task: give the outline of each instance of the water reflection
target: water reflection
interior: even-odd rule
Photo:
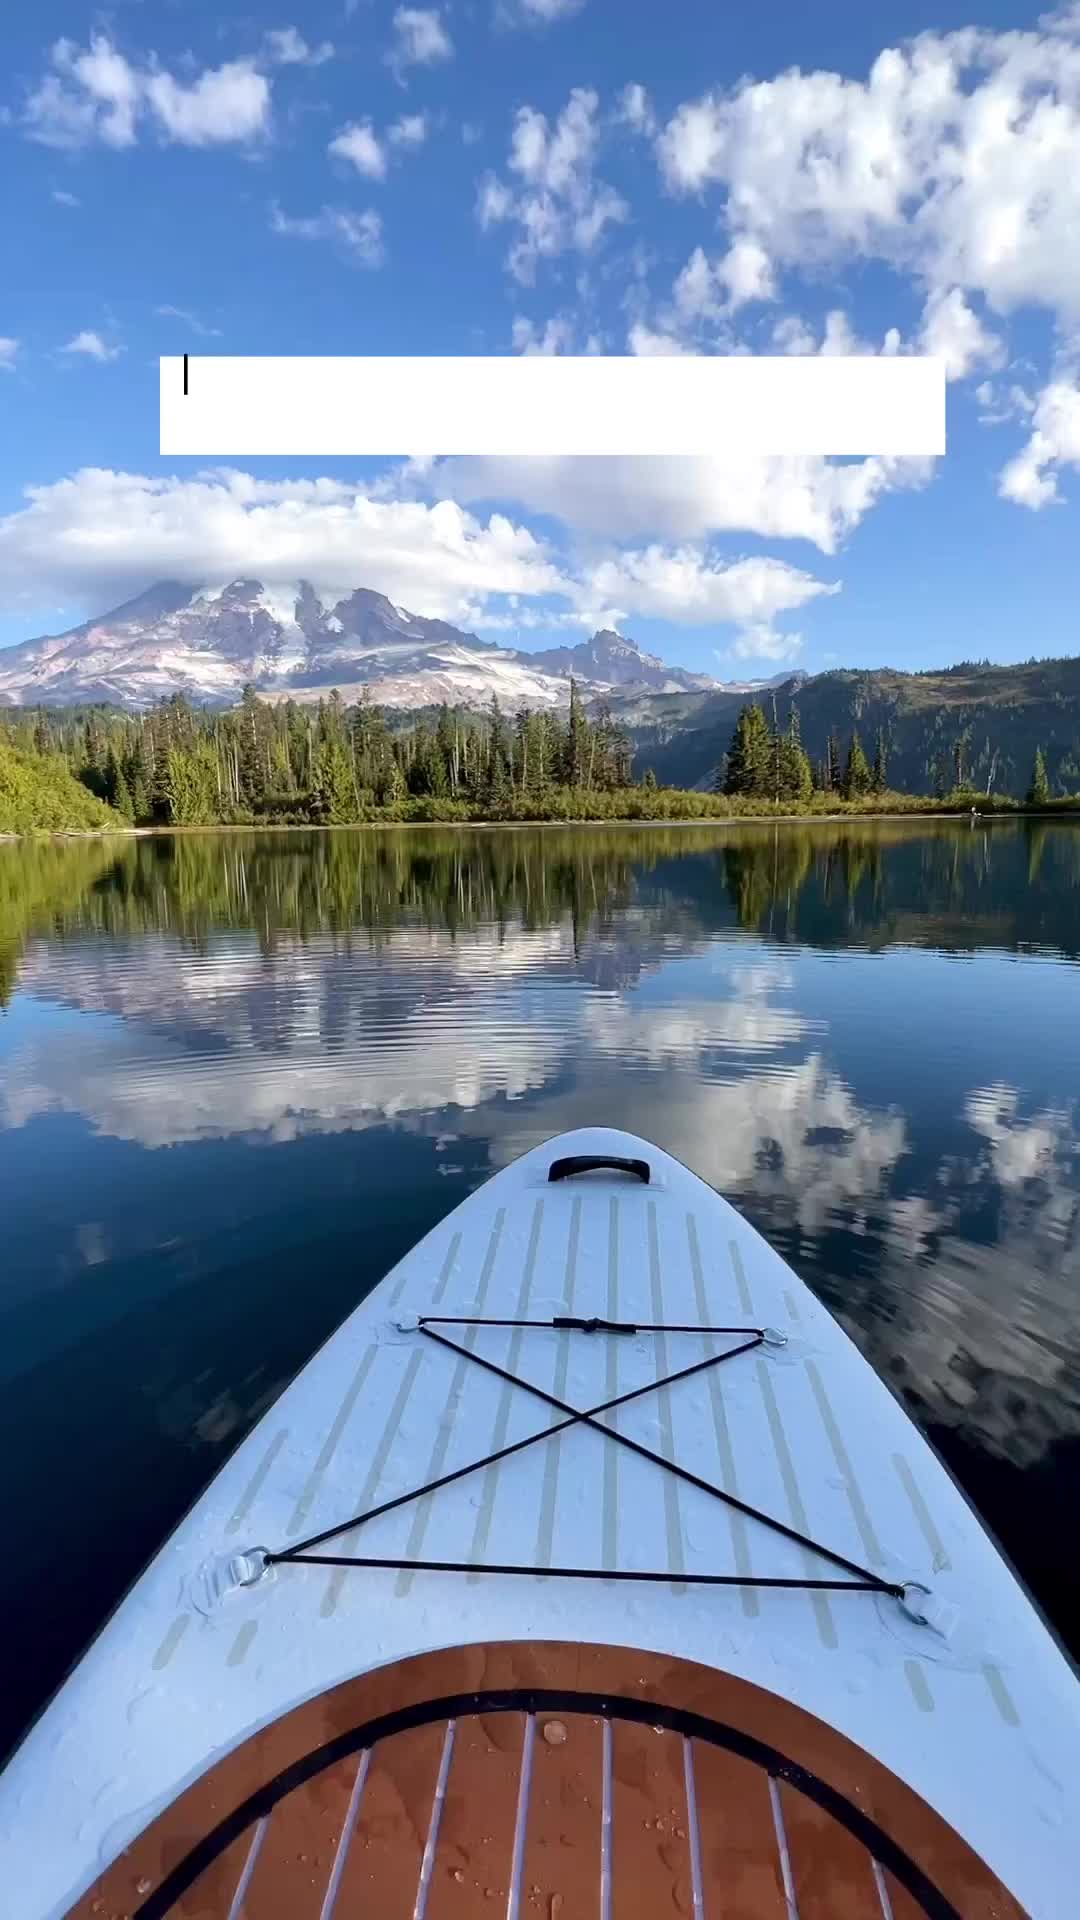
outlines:
[[[19,1632],[38,1648],[9,1705],[13,1728],[227,1449],[366,1286],[487,1171],[562,1128],[615,1120],[665,1145],[738,1203],[825,1299],[939,1444],[1068,1635],[1080,1642],[1054,1511],[1080,1443],[1079,1305],[1080,829],[904,822],[846,826],[230,835],[0,849],[0,1180],[7,1188],[2,1420],[98,1512],[103,1486],[126,1525],[128,1564],[97,1554],[88,1520],[79,1593],[13,1600]],[[37,1524],[42,1487],[26,1479],[10,1527],[48,1588],[50,1543]]]

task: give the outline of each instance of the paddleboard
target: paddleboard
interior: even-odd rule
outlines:
[[[588,1128],[547,1142],[500,1170],[433,1229],[369,1294],[254,1428],[134,1586],[0,1776],[6,1910],[25,1920],[120,1913],[253,1920],[491,1914],[750,1916],[1028,1915],[1055,1920],[1073,1911],[1080,1870],[1080,1694],[1072,1667],[939,1460],[827,1310],[739,1214],[680,1163],[639,1137]]]

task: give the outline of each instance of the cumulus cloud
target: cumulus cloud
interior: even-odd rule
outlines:
[[[569,352],[572,348],[574,336],[574,325],[570,315],[560,314],[549,318],[540,328],[530,319],[523,316],[515,317],[512,324],[512,341],[515,351],[528,355],[552,355]]]
[[[737,531],[769,538],[806,539],[825,553],[834,553],[877,502],[893,491],[926,484],[934,463],[914,458],[876,457],[838,462],[812,456],[721,458],[453,457],[431,464],[424,484],[440,486],[462,501],[510,500],[532,511],[554,515],[579,531],[628,540],[648,536],[684,542]]]
[[[346,125],[329,143],[328,150],[331,156],[348,162],[364,177],[380,181],[386,178],[391,158],[395,155],[415,150],[425,142],[429,128],[428,115],[420,112],[401,116],[390,125],[381,140],[370,120]]]
[[[1062,467],[1080,468],[1080,382],[1063,374],[1047,384],[1037,398],[1031,417],[1031,435],[1024,447],[1003,469],[999,478],[999,491],[1002,497],[1032,509],[1060,502],[1058,479]]]
[[[247,61],[236,61],[205,72],[190,86],[178,82],[167,72],[153,72],[145,82],[146,98],[165,137],[184,145],[197,146],[248,140],[268,129],[270,94],[269,81]]]
[[[330,141],[328,150],[331,156],[348,161],[364,177],[379,180],[384,179],[387,171],[387,156],[369,120],[363,123],[347,125]]]
[[[387,56],[388,63],[399,71],[411,65],[431,65],[447,60],[453,55],[453,45],[438,10],[399,6],[393,16],[394,42]]]
[[[18,338],[0,336],[0,370],[13,371],[19,346]]]
[[[676,310],[682,317],[691,321],[733,312],[749,302],[774,300],[776,292],[769,256],[757,242],[747,237],[739,237],[724,255],[710,262],[701,246],[697,247],[675,281],[673,295]]]
[[[53,189],[51,197],[55,203],[68,208],[75,208],[81,205],[79,198],[70,191],[62,189]]]
[[[797,633],[779,631],[766,622],[758,622],[745,629],[727,651],[715,650],[718,660],[761,661],[775,665],[794,662],[802,648],[802,637]]]
[[[968,303],[961,289],[955,288],[931,293],[925,308],[919,343],[922,352],[944,360],[946,378],[950,380],[963,379],[979,368],[1000,366],[1004,358],[1004,346],[999,336],[987,329]]]
[[[585,4],[585,0],[496,0],[495,19],[502,25],[524,27],[543,27],[578,13]]]
[[[674,334],[653,328],[643,322],[635,322],[630,327],[627,337],[627,345],[630,353],[638,356],[665,355],[685,356],[694,352],[694,348]]]
[[[586,255],[595,247],[608,226],[625,220],[629,209],[614,189],[594,177],[594,163],[599,136],[598,95],[591,89],[575,88],[552,126],[544,114],[527,105],[516,113],[507,163],[509,181],[490,173],[480,184],[476,212],[482,229],[508,222],[516,231],[506,262],[514,277],[526,285],[534,280],[539,261],[572,250]]]
[[[680,105],[656,140],[665,184],[677,195],[721,190],[729,230],[756,240],[781,264],[813,267],[854,255],[876,258],[919,277],[931,288],[981,294],[999,313],[1033,302],[1074,320],[1080,313],[1080,256],[1075,245],[1080,179],[1074,162],[1080,143],[1080,15],[1073,7],[1034,31],[929,33],[878,55],[865,82],[827,71],[789,71],[764,83],[747,80]]]
[[[96,611],[105,597],[137,592],[152,578],[190,580],[195,584],[254,575],[268,584],[308,577],[320,588],[346,590],[368,580],[392,597],[450,619],[463,619],[485,594],[535,594],[565,591],[567,583],[542,542],[500,513],[481,519],[447,498],[434,503],[374,499],[350,483],[330,479],[269,481],[228,469],[185,478],[84,469],[61,482],[27,490],[25,505],[0,521],[0,590],[13,605],[17,594],[40,587],[54,600],[61,594]]]
[[[139,66],[118,51],[105,34],[94,34],[87,50],[64,38],[56,42],[51,51],[51,70],[26,100],[22,126],[30,138],[55,148],[76,148],[98,143],[120,149],[135,145],[141,124],[147,124],[166,142],[195,146],[251,141],[269,130],[271,85],[251,60],[237,60],[203,72],[190,82],[180,82],[152,58]]]
[[[444,494],[430,501],[373,495],[344,480],[268,480],[225,468],[186,478],[85,469],[54,485],[26,489],[26,504],[0,522],[0,598],[12,605],[42,591],[93,612],[132,595],[156,577],[198,584],[254,576],[270,587],[306,578],[328,595],[366,583],[430,615],[473,624],[497,625],[500,613],[511,607],[515,625],[529,625],[532,612],[549,624],[612,625],[629,615],[664,619],[686,626],[768,627],[776,617],[839,588],[768,555],[726,560],[688,546],[670,549],[658,542],[569,562],[542,539],[501,512],[475,513]]]
[[[335,49],[331,41],[323,41],[314,47],[308,44],[297,28],[290,26],[284,29],[272,30],[266,34],[267,57],[276,64],[287,65],[319,66],[334,57]]]
[[[107,343],[99,333],[93,330],[81,330],[61,348],[61,352],[71,355],[87,357],[103,363],[117,359],[124,350],[120,345]]]
[[[384,260],[381,217],[373,208],[360,212],[324,205],[317,214],[306,216],[289,216],[275,203],[271,209],[271,231],[282,236],[329,243],[351,263],[369,269],[379,268]]]
[[[797,315],[785,315],[775,323],[772,330],[772,344],[782,353],[791,355],[846,356],[895,355],[901,351],[903,344],[900,333],[895,327],[888,329],[880,345],[858,337],[845,310],[833,309],[827,313],[820,340],[806,320]]]
[[[387,137],[390,143],[398,147],[407,148],[414,148],[423,144],[427,137],[428,129],[428,118],[423,112],[402,116],[389,127]]]
[[[624,87],[619,97],[615,117],[636,133],[650,138],[655,134],[657,123],[649,95],[645,87],[639,83],[630,83]]]
[[[585,569],[579,590],[582,607],[597,624],[612,625],[632,614],[697,627],[714,622],[747,626],[762,632],[776,614],[795,609],[818,597],[840,591],[837,587],[775,558],[758,556],[727,562],[689,547],[673,550],[654,544],[642,549],[625,551],[595,563]]]

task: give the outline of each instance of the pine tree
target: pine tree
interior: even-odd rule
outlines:
[[[134,821],[135,816],[133,800],[124,773],[122,764],[117,760],[110,804],[127,820]]]
[[[397,756],[392,747],[388,747],[388,753],[382,777],[380,789],[380,803],[389,809],[399,809],[408,794],[403,772]]]
[[[810,799],[813,789],[813,778],[809,760],[802,746],[797,709],[792,705],[788,735],[782,739],[778,738],[778,772],[776,798],[804,802]]]
[[[763,797],[769,794],[772,769],[771,740],[767,721],[762,708],[755,703],[742,708],[738,718],[729,751],[723,791],[730,795]]]
[[[133,819],[137,823],[145,822],[151,817],[152,801],[141,740],[137,739],[124,768],[125,778],[131,797]]]
[[[1031,782],[1026,795],[1026,804],[1030,806],[1044,806],[1051,800],[1051,792],[1042,748],[1038,747],[1035,752]]]
[[[212,743],[204,737],[189,747],[175,746],[168,748],[165,758],[164,786],[167,821],[172,824],[196,826],[214,824],[219,814],[217,794],[217,763]]]
[[[876,795],[884,793],[887,787],[887,759],[884,732],[878,731],[875,756],[871,778],[870,790]]]
[[[834,732],[830,732],[827,745],[826,774],[826,789],[832,791],[839,791],[842,783],[839,740]]]
[[[562,773],[563,783],[570,787],[580,787],[585,783],[588,755],[588,723],[582,707],[575,680],[571,675],[569,713]]]
[[[316,749],[312,800],[314,813],[321,822],[334,825],[350,823],[357,819],[358,809],[352,759],[343,739],[332,732],[331,737],[321,741]]]
[[[645,769],[641,783],[644,790],[654,793],[657,789],[657,779],[653,768],[650,766]]]
[[[870,790],[871,772],[857,732],[853,732],[851,740],[842,785],[843,797],[848,800],[863,796]]]

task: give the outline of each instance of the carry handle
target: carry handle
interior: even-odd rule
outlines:
[[[644,1184],[649,1185],[651,1176],[649,1164],[643,1159],[602,1154],[594,1155],[585,1154],[563,1157],[552,1162],[549,1169],[548,1182],[552,1183],[584,1173],[599,1170],[615,1170],[633,1175]]]

